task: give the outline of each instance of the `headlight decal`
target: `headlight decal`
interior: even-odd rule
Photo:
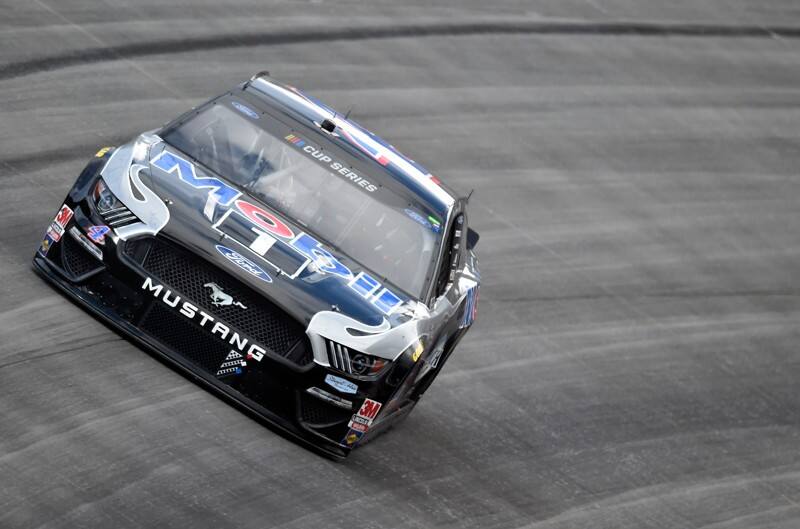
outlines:
[[[92,194],[96,210],[107,224],[112,228],[116,228],[140,222],[137,216],[130,211],[111,191],[103,178],[99,178]]]
[[[372,377],[380,374],[390,362],[386,360],[358,351],[352,349],[332,340],[325,338],[325,342],[329,363],[331,367],[339,371],[352,375],[363,377]]]

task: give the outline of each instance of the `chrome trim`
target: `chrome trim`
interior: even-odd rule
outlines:
[[[353,407],[353,402],[339,397],[317,387],[310,387],[305,391],[309,394],[329,403],[344,409],[351,410]]]
[[[121,217],[110,221],[106,221],[111,227],[115,227],[127,224],[129,223],[138,222],[138,219],[132,214],[125,217]]]
[[[101,215],[108,215],[116,212],[123,211],[129,211],[127,207],[123,205],[123,206],[117,208],[111,209],[105,212],[101,212]]]
[[[119,208],[112,213],[108,212],[100,214],[104,216],[106,220],[118,219],[116,218],[127,216],[135,216],[127,208],[123,207],[124,208]]]

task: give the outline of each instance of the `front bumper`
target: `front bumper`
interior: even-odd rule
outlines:
[[[47,252],[39,251],[32,260],[36,271],[87,310],[170,365],[278,431],[332,458],[345,458],[355,445],[348,445],[348,421],[367,398],[385,400],[387,389],[380,382],[359,385],[358,394],[342,394],[325,384],[325,376],[333,372],[313,362],[311,347],[303,327],[262,296],[256,295],[243,284],[173,241],[160,236],[121,241],[111,232],[100,247],[102,259],[93,256],[70,230],[85,234],[91,226],[102,222],[86,200],[75,202],[68,198],[66,204],[75,212],[59,241],[52,241]],[[233,306],[215,307],[208,296],[199,295],[209,277],[237,295],[258,318],[246,320]],[[177,297],[187,301],[202,313],[225,325],[232,335],[222,339],[222,329],[200,324],[200,318],[187,318],[180,304],[170,305]],[[259,342],[267,352],[259,362],[247,357],[246,349],[236,350],[235,345],[246,336],[252,343]],[[142,285],[147,276],[161,284],[171,297],[156,296]],[[310,387],[338,397],[338,405],[318,396],[318,391],[309,392]],[[240,352],[241,365],[229,362],[232,352]],[[238,340],[233,339],[233,330],[240,331]],[[168,256],[154,259],[160,253]]]

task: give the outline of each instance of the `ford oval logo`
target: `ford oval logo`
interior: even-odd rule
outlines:
[[[254,119],[258,119],[259,117],[258,113],[246,106],[236,101],[231,101],[231,105],[238,110],[249,117]]]
[[[263,281],[271,283],[272,279],[260,266],[236,252],[222,245],[215,245],[218,252],[231,262],[248,273],[262,280]]]

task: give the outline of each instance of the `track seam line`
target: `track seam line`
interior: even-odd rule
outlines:
[[[70,20],[39,0],[34,0],[39,5],[78,30],[103,47],[79,50],[23,61],[9,63],[0,68],[0,80],[19,78],[43,71],[53,71],[76,65],[125,60],[149,78],[164,86],[160,80],[154,79],[140,67],[131,61],[132,57],[173,54],[205,50],[277,45],[404,38],[448,37],[486,35],[603,36],[724,38],[756,38],[779,39],[800,38],[800,26],[726,25],[619,21],[611,22],[559,21],[517,21],[501,20],[461,22],[438,22],[427,24],[394,24],[390,26],[361,26],[349,27],[277,30],[254,33],[235,33],[179,39],[166,39],[110,46],[78,24]]]

